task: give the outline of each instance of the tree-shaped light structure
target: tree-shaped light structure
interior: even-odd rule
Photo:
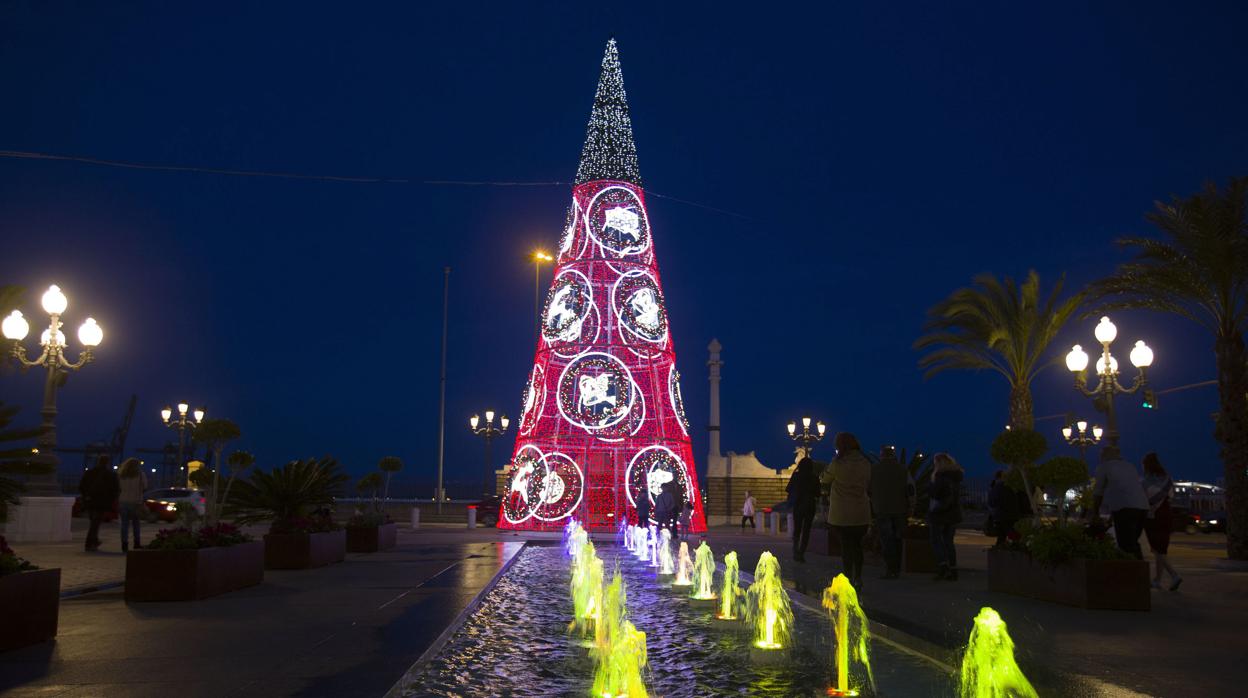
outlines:
[[[688,501],[694,506],[693,531],[706,530],[666,308],[640,176],[616,44],[612,39],[607,45],[567,221],[542,314],[536,357],[525,388],[507,489],[504,493],[499,528],[555,530],[573,515],[595,530],[614,530],[621,519],[636,522],[639,497],[656,501],[665,486],[674,488],[678,506]]]

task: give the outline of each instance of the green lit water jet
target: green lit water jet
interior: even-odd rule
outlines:
[[[739,584],[739,566],[738,557],[736,551],[731,551],[724,556],[725,568],[722,581],[718,618],[722,620],[736,620],[741,592]]]
[[[713,553],[704,540],[696,549],[693,570],[693,587],[692,598],[702,600],[711,600],[716,598],[713,588],[713,579],[715,568]]]
[[[868,651],[870,638],[868,621],[859,603],[856,590],[843,574],[838,574],[823,592],[822,604],[829,612],[833,625],[836,640],[835,663],[837,686],[828,689],[827,696],[859,696],[859,690],[849,686],[849,671],[851,662],[856,662],[865,668],[868,679],[874,690],[874,683]]]
[[[603,698],[645,698],[648,694],[642,676],[642,670],[647,661],[646,634],[636,629],[627,616],[625,591],[621,575],[617,569],[611,582],[603,592],[601,613],[595,628],[595,643],[591,652],[596,664],[596,672],[591,695]]]
[[[599,615],[602,603],[602,590],[604,578],[603,561],[597,556],[593,542],[586,541],[573,557],[571,582],[570,586],[574,611],[573,619],[569,626],[569,631],[579,631],[583,636],[592,630]]]
[[[967,649],[963,657],[958,694],[960,698],[1037,698],[1037,693],[1016,663],[1014,655],[1014,644],[1007,631],[1006,623],[995,610],[985,606],[975,618]]]
[[[691,578],[693,565],[689,554],[687,542],[681,541],[679,548],[679,553],[677,558],[676,575],[672,586],[690,586],[692,582]]]
[[[754,581],[746,591],[746,617],[754,631],[754,647],[765,650],[778,650],[787,645],[793,625],[793,616],[788,595],[782,585],[778,560],[769,552],[762,552],[754,572]]]

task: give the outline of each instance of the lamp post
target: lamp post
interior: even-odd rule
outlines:
[[[537,333],[536,338],[540,339],[541,316],[540,295],[540,267],[543,262],[552,262],[554,257],[540,249],[532,252],[532,259],[534,263],[535,273],[535,304],[534,315],[536,324],[535,327]]]
[[[1086,449],[1099,443],[1103,434],[1103,429],[1097,425],[1093,425],[1089,434],[1087,421],[1079,420],[1070,425],[1063,427],[1061,431],[1066,442],[1079,450],[1081,460],[1086,463]]]
[[[177,465],[179,469],[178,474],[186,469],[184,455],[186,433],[193,430],[203,421],[205,414],[205,408],[201,407],[193,411],[193,420],[188,419],[189,404],[185,402],[179,402],[177,405],[178,419],[171,419],[173,411],[171,407],[165,406],[161,411],[161,417],[165,426],[176,429],[178,433],[178,456]],[[189,487],[189,471],[185,476],[185,484]]]
[[[1136,392],[1146,385],[1146,371],[1153,361],[1153,351],[1141,340],[1136,342],[1129,355],[1130,362],[1138,369],[1138,373],[1130,387],[1123,386],[1119,379],[1118,363],[1110,351],[1110,346],[1117,336],[1117,327],[1106,317],[1102,317],[1094,332],[1096,338],[1102,347],[1101,357],[1096,361],[1096,371],[1099,378],[1095,388],[1088,388],[1086,372],[1090,357],[1076,344],[1065,358],[1067,367],[1075,376],[1075,388],[1085,396],[1093,398],[1095,407],[1106,414],[1107,420],[1109,445],[1117,447],[1120,443],[1113,403],[1115,394],[1130,394]]]
[[[40,336],[41,354],[34,360],[29,359],[21,342],[29,332],[29,324],[18,309],[3,320],[1,330],[5,338],[12,342],[11,355],[23,368],[46,367],[41,430],[37,440],[38,453],[32,460],[49,467],[52,473],[42,474],[31,479],[28,489],[35,496],[59,496],[61,492],[55,475],[59,460],[55,453],[56,441],[56,391],[69,371],[77,370],[93,360],[92,349],[100,344],[103,334],[102,330],[93,318],[88,317],[78,330],[78,338],[84,347],[76,362],[71,362],[66,356],[67,342],[62,327],[61,317],[68,305],[67,298],[56,285],[51,285],[41,298],[42,307],[50,316],[49,326]]]
[[[491,443],[494,438],[505,433],[509,425],[509,418],[503,414],[500,418],[498,427],[494,425],[495,411],[486,409],[485,413],[486,421],[484,425],[480,424],[480,417],[474,414],[469,420],[471,429],[473,433],[483,438],[485,446],[485,469],[483,483],[483,493],[488,496],[494,477],[491,461]]]
[[[798,444],[805,457],[810,457],[814,444],[824,439],[826,431],[826,425],[820,421],[815,424],[817,430],[813,433],[809,430],[813,419],[807,416],[801,418],[802,430],[798,433],[796,422],[790,421],[786,427],[789,437]]]

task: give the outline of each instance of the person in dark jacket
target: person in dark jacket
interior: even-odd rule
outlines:
[[[674,541],[677,537],[678,533],[676,525],[682,503],[674,481],[664,482],[660,489],[660,493],[656,499],[655,506],[655,518],[660,528],[668,528]]]
[[[1005,470],[998,470],[990,487],[988,498],[989,515],[992,520],[996,536],[995,547],[1003,547],[1009,534],[1013,531],[1017,522],[1023,517],[1019,494],[1005,483]]]
[[[639,494],[636,504],[636,508],[638,520],[637,525],[644,527],[649,527],[650,523],[652,508],[649,489],[644,487]],[[658,518],[660,525],[662,524],[662,519]]]
[[[821,486],[811,458],[805,457],[800,460],[787,486],[788,500],[794,519],[793,532],[793,551],[795,562],[805,562],[804,555],[807,548]]]
[[[886,570],[881,579],[897,579],[901,573],[902,540],[914,496],[914,485],[905,466],[899,462],[892,446],[886,446],[881,449],[879,462],[871,467],[869,498],[884,557]]]
[[[104,516],[111,511],[120,493],[120,483],[117,475],[111,465],[111,458],[105,454],[97,458],[96,465],[86,472],[80,481],[79,489],[84,509],[87,513],[90,524],[85,543],[85,550],[89,552],[95,551],[100,547],[99,528]]]
[[[935,579],[953,581],[957,579],[956,550],[954,543],[954,534],[956,526],[962,519],[960,492],[963,475],[963,470],[953,457],[946,453],[938,453],[933,457],[934,465],[929,497],[929,510],[927,516],[933,553],[938,569]]]

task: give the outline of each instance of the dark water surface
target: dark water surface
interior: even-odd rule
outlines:
[[[528,547],[436,658],[408,680],[405,696],[508,696],[542,698],[588,695],[595,669],[587,649],[566,633],[572,610],[569,592],[570,562],[560,547]],[[831,625],[826,616],[795,605],[795,642],[780,663],[768,666],[751,660],[751,638],[741,625],[715,621],[709,608],[693,606],[682,594],[657,582],[653,570],[605,537],[595,540],[609,579],[617,564],[626,584],[628,609],[632,622],[647,635],[648,661],[645,680],[652,696],[671,697],[750,696],[784,698],[824,696],[831,679]],[[954,695],[953,680],[925,661],[876,641],[870,650],[878,696],[923,696]],[[855,676],[854,686],[865,684],[865,676]]]

